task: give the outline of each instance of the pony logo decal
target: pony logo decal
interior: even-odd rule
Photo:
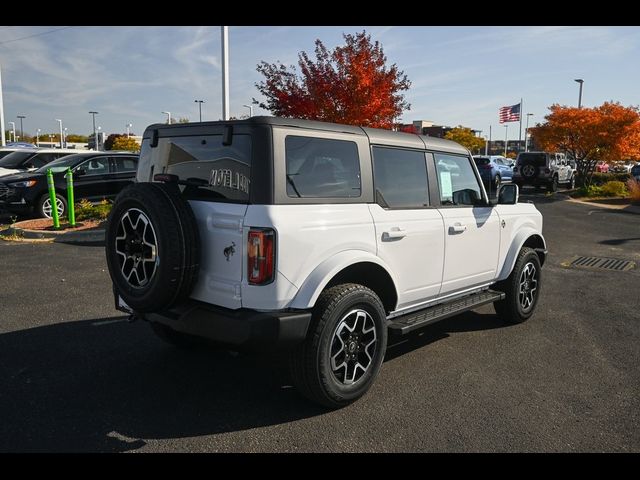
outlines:
[[[227,261],[230,261],[230,256],[233,256],[235,253],[235,246],[236,246],[235,242],[232,242],[232,244],[224,249],[223,252],[224,256],[225,256]]]

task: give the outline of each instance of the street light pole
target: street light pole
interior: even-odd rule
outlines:
[[[15,142],[16,140],[15,126],[15,122],[8,122],[11,126],[12,124],[12,134],[13,140],[11,141]]]
[[[228,43],[228,26],[221,26],[222,66],[222,106],[223,120],[225,121],[229,119],[229,63],[228,58],[229,54]]]
[[[582,79],[575,79],[574,81],[580,84],[579,91],[579,95],[578,108],[580,109],[581,107],[582,91],[584,80]]]
[[[24,141],[24,136],[23,123],[23,119],[27,117],[23,115],[17,115],[17,118],[20,119],[20,130],[21,134],[20,138]]]
[[[526,120],[525,137],[525,152],[528,152],[528,141],[529,143],[528,129],[529,117],[535,115],[532,113],[528,113],[526,114],[527,118]]]
[[[167,121],[170,126],[171,122],[171,113],[168,111],[163,111],[160,113],[166,114],[168,118]]]
[[[253,106],[251,105],[242,105],[247,108],[248,108],[250,113],[249,112],[250,117],[253,117]]]
[[[95,115],[99,113],[100,112],[94,111],[87,112],[93,115],[93,123],[94,143],[94,150],[98,151],[98,144],[96,127],[95,120]]]
[[[63,140],[64,148],[67,148],[67,139],[66,141],[67,132],[68,128],[66,126],[63,131]]]
[[[202,122],[202,103],[206,103],[202,100],[194,100],[194,103],[198,103],[199,105],[199,121]]]
[[[126,126],[127,132],[127,138],[131,137],[130,136],[130,129],[132,126],[131,122],[130,124],[129,122]]]
[[[505,143],[504,156],[507,157],[507,147],[508,143],[507,136],[508,128],[508,124],[506,124],[504,125],[505,129]]]
[[[36,140],[36,146],[39,147],[39,135],[41,131],[41,129],[39,128],[37,129]]]
[[[60,119],[54,119],[59,122],[60,136],[60,148],[63,148],[63,131],[62,120]]]

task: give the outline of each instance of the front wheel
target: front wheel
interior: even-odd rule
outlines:
[[[342,284],[330,288],[322,293],[314,309],[311,324],[305,341],[290,356],[290,370],[294,384],[301,394],[315,402],[331,408],[338,408],[348,405],[363,396],[371,386],[381,366],[386,349],[387,341],[386,314],[379,297],[369,288],[356,284]]]
[[[497,284],[495,289],[506,293],[505,299],[494,303],[495,310],[499,317],[510,323],[522,323],[533,315],[539,297],[541,284],[541,265],[537,253],[529,247],[523,247],[520,252],[510,275],[507,279]]]
[[[569,184],[569,188],[571,189],[575,189],[575,185],[576,183],[575,179],[575,175],[573,175],[570,180]]]
[[[36,207],[36,212],[39,217],[46,218],[52,218],[52,210],[51,199],[48,193],[41,196]],[[62,218],[63,215],[66,215],[67,209],[67,202],[65,198],[60,194],[56,193],[56,204],[58,212],[58,218]]]
[[[548,187],[551,192],[556,192],[558,189],[558,177],[554,176]]]

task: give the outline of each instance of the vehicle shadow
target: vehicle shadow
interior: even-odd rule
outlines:
[[[636,237],[632,238],[610,239],[597,242],[604,245],[611,245],[615,246],[622,245],[628,242],[639,241],[640,241],[640,237]]]
[[[434,323],[412,333],[403,338],[395,340],[390,338],[387,352],[385,356],[385,361],[391,360],[397,357],[426,346],[437,341],[449,337],[450,333],[463,332],[468,332],[510,327],[512,325],[501,320],[496,314],[478,313],[474,311],[469,311],[462,314]]]
[[[127,325],[124,317],[62,323],[0,334],[0,376],[4,384],[0,389],[0,452],[119,452],[139,449],[146,444],[145,439],[166,439],[190,437],[237,431],[284,423],[324,414],[328,411],[304,399],[292,388],[284,354],[238,354],[202,347],[191,350],[181,350],[165,344],[154,336],[145,321]],[[401,344],[389,346],[387,360],[447,337],[449,333],[505,327],[495,315],[470,312],[427,327]]]
[[[326,413],[324,409],[305,400],[290,386],[285,359],[282,355],[232,355],[228,352],[201,348],[189,352],[163,344],[143,321],[128,326],[123,320],[111,318],[63,323],[0,334],[0,375],[4,384],[0,389],[0,451],[111,452],[134,450],[146,444],[143,439],[181,438],[241,430],[282,423]]]

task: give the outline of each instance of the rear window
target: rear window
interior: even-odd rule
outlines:
[[[287,136],[285,140],[286,172],[287,196],[297,198],[337,198],[360,197],[361,193],[359,157],[356,143],[350,141],[298,136]]]
[[[518,156],[517,164],[521,165],[525,163],[530,163],[540,167],[546,165],[547,154],[543,153],[523,153]]]
[[[490,159],[486,157],[474,157],[474,161],[477,166],[487,165],[490,163]]]
[[[242,203],[249,203],[252,143],[250,135],[237,134],[232,137],[232,145],[223,145],[223,135],[218,135],[183,137],[173,137],[167,144],[168,159],[166,163],[166,173],[177,175],[182,181],[186,181],[190,184],[182,187],[185,198],[196,200],[224,200]]]

